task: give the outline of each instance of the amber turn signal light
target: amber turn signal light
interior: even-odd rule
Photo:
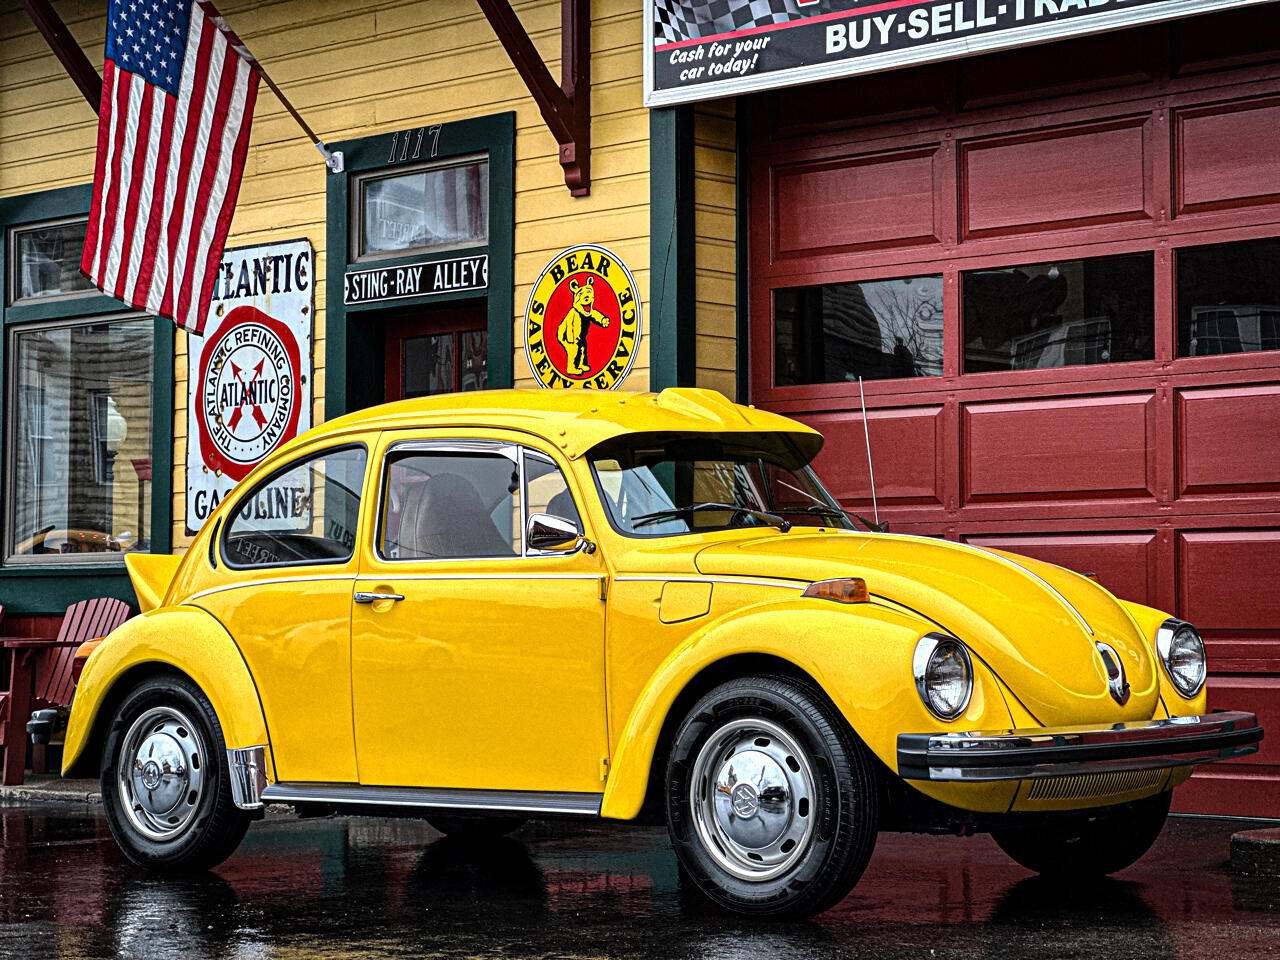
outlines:
[[[805,589],[802,596],[830,600],[842,603],[864,603],[870,601],[870,595],[865,581],[861,577],[820,581],[815,582]]]

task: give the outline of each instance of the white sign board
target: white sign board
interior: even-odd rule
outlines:
[[[315,256],[308,239],[225,250],[220,266],[204,335],[188,337],[188,427],[186,471],[186,528],[195,533],[231,488],[272,451],[311,426]]]
[[[1045,42],[1258,3],[1265,0],[646,0],[644,84],[644,104],[649,107],[666,106],[885,70]]]

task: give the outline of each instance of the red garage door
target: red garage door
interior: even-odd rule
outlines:
[[[1178,797],[1182,810],[1280,817],[1280,151],[1280,55],[1272,7],[768,95],[749,104],[751,391],[754,402],[808,421],[829,437],[818,469],[844,503],[860,513],[871,509],[856,378],[864,376],[880,509],[894,529],[998,546],[1091,572],[1118,595],[1175,612],[1203,629],[1211,656],[1210,705],[1255,709],[1272,735],[1255,758],[1202,771]]]

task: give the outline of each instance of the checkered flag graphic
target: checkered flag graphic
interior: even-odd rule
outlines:
[[[827,2],[806,4],[803,13],[797,0],[653,0],[655,44],[661,44],[716,35],[754,27],[779,24],[807,17],[826,10]]]

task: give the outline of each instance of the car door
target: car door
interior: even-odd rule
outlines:
[[[213,570],[189,602],[206,609],[223,624],[237,644],[255,681],[267,723],[277,778],[286,782],[356,782],[355,747],[351,724],[350,621],[351,596],[358,567],[355,544],[368,452],[365,443],[330,443],[302,453],[238,497],[214,536],[208,558]]]
[[[543,508],[553,501],[565,518],[580,523],[565,476],[550,455],[527,453],[519,444],[503,440],[468,438],[434,439],[404,433],[385,437],[380,459],[379,506],[371,535],[362,539],[361,567],[352,609],[352,659],[355,732],[360,782],[365,785],[494,790],[600,793],[607,739],[605,715],[603,563],[599,555],[580,551],[539,554],[522,546],[531,494]]]

